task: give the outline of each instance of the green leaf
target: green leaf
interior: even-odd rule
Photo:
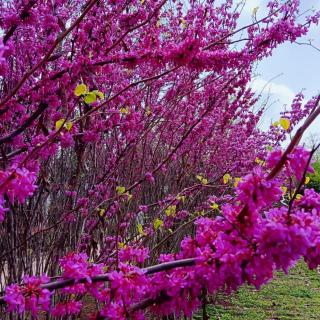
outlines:
[[[104,93],[98,90],[93,90],[92,92],[102,100],[104,99]]]
[[[139,223],[137,226],[138,233],[141,235],[144,235],[143,227],[142,224]]]
[[[67,121],[64,125],[64,126],[68,132],[69,131],[72,129],[73,123],[71,121]]]
[[[122,115],[126,115],[130,113],[129,107],[127,106],[128,107],[123,107],[119,109],[119,110]]]
[[[63,126],[63,125],[65,121],[65,119],[61,119],[57,121],[56,120],[55,127],[57,131]]]
[[[212,202],[210,206],[213,210],[214,208],[214,210],[219,208],[219,205],[217,203],[213,202]]]
[[[153,224],[155,230],[156,230],[163,226],[163,224],[164,224],[162,220],[158,219],[156,219]]]
[[[168,207],[165,211],[166,215],[169,216],[175,216],[176,214],[176,205],[172,205]]]
[[[63,118],[56,121],[55,126],[55,127],[57,131],[61,129],[62,127],[62,126],[68,131],[70,131],[72,129],[73,123],[70,121],[65,122],[65,119]]]
[[[279,122],[282,128],[286,131],[290,128],[290,120],[286,118],[280,118]]]
[[[201,175],[197,175],[196,177],[203,185],[207,185],[208,184],[208,180]]]
[[[118,194],[119,195],[120,195],[124,194],[126,190],[125,187],[121,186],[117,186],[116,189],[116,190]]]
[[[88,89],[86,85],[82,83],[82,84],[77,85],[74,91],[74,94],[79,97],[79,96],[84,95],[88,92]]]
[[[86,94],[84,98],[84,102],[87,104],[90,104],[96,101],[97,99],[97,97],[95,93],[94,92],[90,92]]]
[[[227,175],[226,173],[223,177],[223,183],[226,184],[232,179],[231,175],[227,173]]]

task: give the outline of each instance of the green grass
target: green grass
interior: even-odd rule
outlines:
[[[316,271],[309,271],[305,264],[301,262],[286,275],[279,272],[274,280],[263,287],[258,291],[251,287],[247,286],[242,288],[237,292],[228,297],[223,297],[219,298],[219,303],[215,306],[210,306],[206,308],[210,319],[230,320],[307,320],[320,319],[320,274]],[[202,316],[198,315],[193,318],[197,320],[202,319]]]

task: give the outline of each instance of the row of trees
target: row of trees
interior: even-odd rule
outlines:
[[[300,13],[298,0],[267,2],[268,15],[243,27],[238,22],[243,5],[228,0],[219,5],[212,1],[126,0],[8,0],[0,3],[0,28],[4,31],[0,49],[0,261],[2,318],[36,318],[45,311],[47,317],[71,319],[79,315],[88,295],[94,298],[96,308],[91,319],[140,319],[166,316],[189,317],[202,306],[204,312],[211,296],[221,291],[227,293],[247,282],[259,287],[271,279],[275,269],[288,269],[302,256],[312,269],[319,264],[320,196],[313,190],[304,191],[307,174],[312,172],[311,163],[318,146],[309,151],[297,146],[303,133],[320,113],[318,96],[305,102],[302,93],[296,96],[289,110],[265,133],[256,128],[265,108],[258,100],[249,86],[255,64],[270,55],[277,46],[305,35],[312,24],[318,24],[320,12]],[[286,150],[281,152],[280,145],[303,119],[303,124]]]

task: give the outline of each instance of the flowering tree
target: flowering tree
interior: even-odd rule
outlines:
[[[228,0],[219,6],[213,1],[191,1],[186,5],[179,1],[137,0],[8,0],[0,3],[0,28],[4,31],[0,47],[0,171],[0,263],[3,315],[35,317],[44,312],[52,318],[70,318],[79,314],[85,301],[95,300],[97,307],[91,319],[140,319],[170,315],[191,317],[193,312],[210,302],[210,296],[222,291],[227,293],[246,283],[259,287],[271,279],[276,269],[288,270],[302,256],[312,269],[320,263],[320,195],[311,189],[304,191],[307,173],[312,171],[310,164],[317,146],[309,152],[297,145],[303,133],[320,112],[318,96],[303,104],[303,94],[297,95],[288,111],[265,133],[256,127],[264,111],[263,107],[256,113],[253,107],[259,102],[249,87],[254,65],[271,54],[279,44],[304,36],[311,25],[318,23],[319,11],[307,16],[299,13],[299,0],[269,1],[267,16],[244,27],[238,25],[241,8]],[[285,151],[280,150],[280,144],[305,117],[304,122]]]

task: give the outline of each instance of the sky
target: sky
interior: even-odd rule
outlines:
[[[251,84],[254,91],[260,93],[263,89],[263,98],[270,96],[270,106],[263,118],[261,124],[261,129],[266,129],[270,123],[279,119],[281,111],[289,107],[294,95],[302,91],[307,99],[320,93],[320,25],[311,28],[306,36],[298,41],[308,43],[312,38],[312,44],[316,46],[318,50],[308,45],[301,45],[293,43],[288,43],[280,45],[274,52],[272,56],[258,63],[256,71],[257,77]],[[242,15],[240,22],[244,25],[252,21],[252,15],[254,8],[259,7],[257,13],[257,19],[264,17],[266,13],[266,5],[268,1],[264,0],[247,0]],[[309,143],[311,136],[320,135],[320,119],[317,119],[304,135],[304,142]],[[301,13],[309,9],[320,10],[320,0],[301,0]]]

